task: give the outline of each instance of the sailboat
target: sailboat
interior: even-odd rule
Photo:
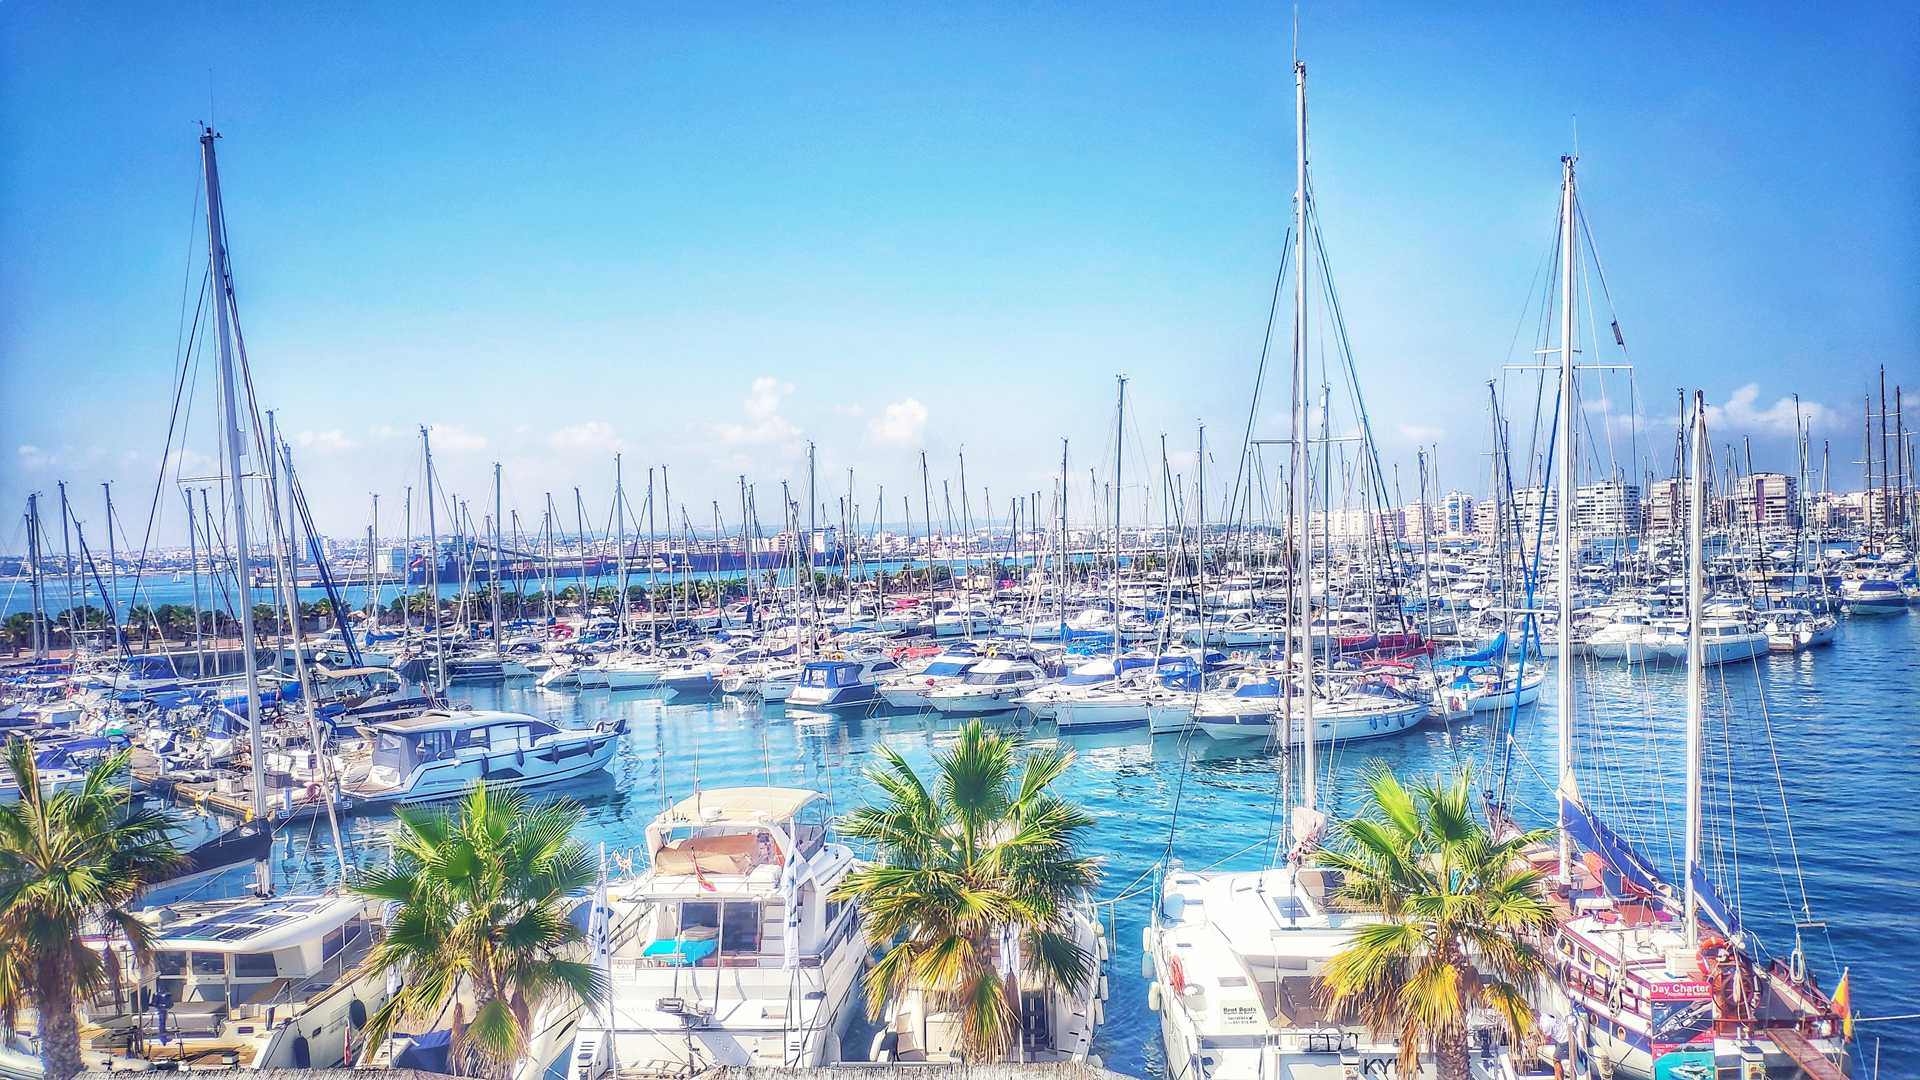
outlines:
[[[224,486],[231,500],[232,571],[243,602],[234,605],[241,632],[248,736],[251,743],[252,808],[260,832],[223,838],[218,848],[254,855],[253,892],[236,898],[160,904],[152,894],[134,915],[146,926],[147,947],[136,954],[117,926],[89,934],[84,942],[102,953],[104,985],[79,1002],[82,1060],[91,1068],[107,1071],[212,1067],[262,1069],[325,1067],[352,1064],[359,1031],[387,997],[386,982],[369,958],[380,933],[379,905],[339,891],[274,897],[261,733],[260,683],[252,609],[246,589],[252,565],[244,458],[250,451],[271,461],[269,440],[243,438],[241,418],[259,436],[237,321],[213,131],[204,127],[199,137],[205,182],[212,302],[218,339]],[[291,604],[291,559],[270,492],[267,517],[273,524],[268,555],[282,570],[282,598]],[[0,1070],[11,1076],[39,1076],[38,1062],[28,1062],[9,1047],[0,1050]],[[333,831],[334,857],[343,876],[348,867],[335,820]]]
[[[1330,1079],[1360,1075],[1399,1075],[1397,1033],[1376,1031],[1327,1007],[1318,976],[1361,927],[1379,920],[1376,914],[1344,910],[1336,898],[1338,881],[1329,871],[1308,864],[1327,822],[1316,802],[1316,747],[1321,729],[1315,717],[1328,703],[1317,700],[1312,626],[1309,461],[1307,451],[1307,182],[1305,64],[1296,59],[1297,180],[1295,210],[1294,380],[1291,499],[1293,605],[1288,632],[1298,644],[1298,682],[1275,681],[1274,694],[1293,697],[1279,708],[1294,721],[1280,729],[1282,747],[1300,743],[1300,803],[1290,809],[1288,846],[1278,866],[1251,872],[1195,872],[1172,862],[1164,870],[1150,922],[1143,932],[1143,972],[1151,981],[1148,1006],[1160,1014],[1168,1076],[1181,1080],[1264,1080],[1275,1077]],[[1472,1076],[1481,1080],[1514,1076],[1496,1033],[1498,1020],[1477,1014],[1470,1018],[1471,1039],[1486,1050],[1471,1057]],[[1435,1075],[1432,1056],[1422,1054],[1416,1076]]]
[[[1582,794],[1574,768],[1574,665],[1564,657],[1557,666],[1559,839],[1557,849],[1533,852],[1537,866],[1557,871],[1560,920],[1553,947],[1556,965],[1548,1009],[1570,1018],[1575,1073],[1657,1078],[1692,1076],[1808,1076],[1831,1080],[1844,1076],[1843,1020],[1810,978],[1797,946],[1791,962],[1763,962],[1736,909],[1720,896],[1702,861],[1704,709],[1709,642],[1704,632],[1707,453],[1705,396],[1696,392],[1693,405],[1689,517],[1684,864],[1678,884],[1670,882],[1594,811]],[[1576,197],[1574,156],[1562,158],[1559,396],[1556,470],[1562,491],[1578,490],[1574,475]],[[1574,572],[1573,499],[1557,499],[1558,613],[1562,627],[1571,625]]]

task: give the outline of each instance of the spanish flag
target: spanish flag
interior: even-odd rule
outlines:
[[[1850,969],[1843,969],[1843,974],[1830,998],[1834,1010],[1842,1019],[1842,1030],[1845,1038],[1850,1041],[1853,1036],[1853,1021],[1850,996]]]

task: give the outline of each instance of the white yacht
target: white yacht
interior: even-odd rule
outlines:
[[[828,838],[829,809],[824,795],[804,788],[720,788],[687,797],[653,820],[645,832],[648,866],[608,887],[609,927],[601,957],[612,993],[606,1010],[592,1013],[575,1002],[540,1012],[516,1080],[535,1080],[555,1074],[586,1080],[608,1075],[689,1076],[717,1066],[812,1068],[840,1060],[840,1038],[860,1007],[856,982],[865,957],[857,906],[828,898],[856,864],[852,851]]]
[[[1069,700],[1091,688],[1111,683],[1119,676],[1131,670],[1151,666],[1154,662],[1154,656],[1138,653],[1120,655],[1103,655],[1081,662],[1059,680],[1036,688],[1021,695],[1014,703],[1041,719],[1056,719],[1059,703]]]
[[[1387,736],[1414,728],[1424,720],[1428,703],[1390,691],[1326,680],[1317,687],[1312,708],[1315,740],[1328,744]],[[1286,738],[1298,740],[1305,710],[1301,703],[1302,693],[1296,687],[1291,714],[1279,676],[1250,679],[1228,690],[1200,695],[1192,714],[1193,725],[1212,738],[1223,740],[1272,737],[1283,715],[1293,716]]]
[[[1700,622],[1703,662],[1710,666],[1753,659],[1769,652],[1770,644],[1766,633],[1750,629],[1743,621],[1732,619],[1707,619]],[[1684,645],[1681,654],[1684,660]]]
[[[1031,660],[991,656],[970,670],[957,681],[932,688],[927,693],[928,704],[935,710],[944,714],[978,714],[1016,709],[1015,699],[1050,679],[1045,671]]]
[[[905,668],[883,680],[879,688],[880,695],[890,707],[902,709],[923,709],[929,706],[929,694],[934,688],[956,682],[987,658],[974,651],[971,643],[958,643],[931,658],[924,666],[917,669]]]
[[[1769,651],[1779,653],[1795,653],[1832,643],[1839,621],[1832,616],[1793,611],[1779,611],[1774,613],[1762,630],[1768,637]]]
[[[1034,1063],[1088,1061],[1095,1032],[1103,1021],[1109,984],[1103,968],[1111,952],[1105,929],[1093,904],[1084,897],[1067,911],[1068,931],[1092,963],[1087,982],[1073,988],[1050,982],[1023,954],[1004,956],[1005,942],[993,945],[1002,964],[1011,971],[1018,999],[1019,1041],[1007,1060]],[[890,1005],[868,1055],[874,1063],[960,1063],[961,1015],[950,1011],[930,1011],[926,995],[912,990]]]
[[[1000,620],[987,605],[975,603],[958,603],[950,606],[939,612],[932,621],[936,637],[947,637],[991,635],[999,628]]]
[[[1143,939],[1143,974],[1150,980],[1148,1004],[1160,1014],[1168,1077],[1213,1080],[1347,1080],[1360,1076],[1409,1076],[1398,1069],[1399,1043],[1392,1035],[1373,1033],[1363,1022],[1330,1013],[1318,982],[1321,969],[1375,916],[1339,910],[1332,900],[1338,878],[1321,868],[1288,866],[1253,872],[1194,873],[1175,863],[1167,872]],[[1473,1080],[1510,1080],[1517,1075],[1500,1044],[1498,1018],[1476,1014],[1472,1019]],[[1421,1056],[1416,1078],[1438,1075],[1430,1054]]]
[[[359,897],[322,894],[177,904],[139,914],[150,927],[152,955],[144,964],[122,947],[110,948],[111,962],[120,965],[121,995],[107,989],[82,1002],[81,1050],[88,1066],[99,1070],[328,1068],[347,1065],[361,1045],[358,1032],[387,997],[386,977],[366,962],[379,930],[379,907]]]
[[[526,787],[572,779],[604,769],[611,760],[626,729],[624,719],[590,729],[564,729],[526,714],[490,710],[454,711],[441,709],[370,725],[368,755],[348,766],[340,791],[348,805],[419,802],[458,797],[480,780],[497,787]]]
[[[860,656],[812,661],[805,665],[797,684],[785,698],[790,705],[806,708],[840,708],[871,705],[879,699],[879,683],[900,666],[886,654],[867,654]]]

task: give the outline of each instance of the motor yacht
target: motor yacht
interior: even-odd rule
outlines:
[[[1087,980],[1080,986],[1065,986],[1049,981],[1023,952],[1003,941],[992,944],[997,960],[1010,975],[1019,1019],[1018,1041],[1005,1060],[1027,1063],[1088,1062],[1097,1028],[1103,1021],[1109,984],[1103,968],[1111,952],[1104,927],[1092,903],[1084,896],[1066,911],[1066,932],[1092,962]],[[890,1003],[868,1055],[871,1062],[886,1064],[961,1063],[962,1019],[958,1011],[934,1008],[926,993],[909,991]]]
[[[899,669],[899,665],[890,657],[879,654],[861,657],[819,660],[805,664],[797,684],[786,697],[788,705],[806,708],[840,708],[871,705],[879,700],[879,687],[882,680]]]
[[[1148,1006],[1159,1014],[1168,1076],[1217,1080],[1340,1080],[1360,1076],[1410,1076],[1399,1069],[1400,1044],[1392,1032],[1376,1032],[1360,1019],[1341,1015],[1329,1008],[1319,983],[1320,972],[1376,916],[1344,908],[1336,899],[1338,879],[1328,870],[1290,865],[1263,871],[1195,873],[1175,863],[1165,874],[1148,926],[1143,929],[1143,974],[1149,979]],[[1501,1043],[1499,1019],[1478,1011],[1469,1016],[1472,1080],[1512,1080],[1517,1074]],[[1438,1076],[1431,1053],[1420,1053],[1415,1078]]]
[[[969,641],[952,644],[917,668],[905,666],[882,681],[879,688],[880,695],[890,707],[900,709],[923,709],[929,706],[928,695],[934,688],[957,681],[986,659]]]
[[[804,788],[719,788],[688,796],[654,819],[645,830],[645,865],[608,885],[601,964],[609,982],[610,998],[604,1010],[587,1010],[575,1001],[559,1002],[540,1011],[516,1080],[559,1075],[578,1080],[614,1075],[687,1076],[726,1066],[816,1068],[841,1059],[840,1037],[860,1009],[856,983],[866,955],[857,906],[829,898],[857,862],[851,850],[829,838],[830,810],[824,795]]]
[[[1051,678],[1036,662],[1025,659],[991,655],[957,680],[926,691],[929,706],[942,714],[974,714],[1006,711],[1018,708],[1015,699]]]
[[[347,763],[340,794],[350,805],[421,802],[458,797],[480,780],[497,787],[529,787],[577,778],[607,768],[626,729],[624,719],[586,729],[564,729],[526,714],[490,710],[456,711],[436,709],[411,717],[377,723],[368,728],[370,745],[362,757]]]

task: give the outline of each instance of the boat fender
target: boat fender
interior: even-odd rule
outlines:
[[[1162,987],[1157,981],[1149,984],[1147,1001],[1149,1010],[1153,1012],[1158,1012],[1162,1004]]]
[[[1097,993],[1098,1000],[1104,1001],[1108,999],[1109,995],[1109,981],[1107,975],[1103,974],[1099,977]]]
[[[1100,1000],[1096,999],[1092,1004],[1090,1012],[1092,1026],[1096,1029],[1104,1023],[1104,1002]]]
[[[1141,964],[1141,974],[1143,978],[1152,979],[1155,974],[1153,957],[1150,952],[1143,952]]]

